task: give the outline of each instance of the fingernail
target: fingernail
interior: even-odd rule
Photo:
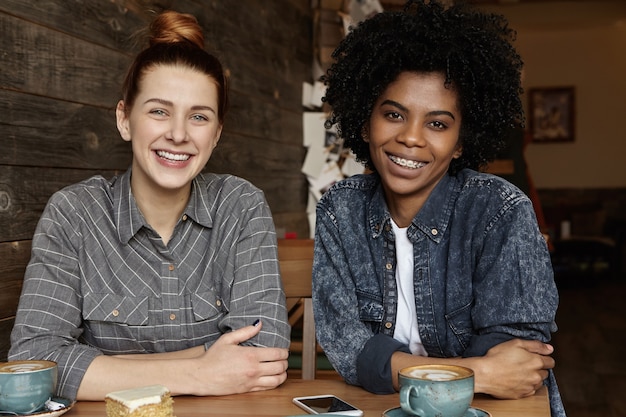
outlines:
[[[253,324],[254,327],[258,326],[260,323],[260,319],[257,319]]]

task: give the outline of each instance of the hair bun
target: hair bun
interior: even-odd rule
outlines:
[[[160,43],[165,43],[190,42],[199,48],[204,49],[204,38],[202,30],[197,20],[193,15],[180,13],[173,11],[164,11],[154,19],[149,28],[149,45],[153,46]]]

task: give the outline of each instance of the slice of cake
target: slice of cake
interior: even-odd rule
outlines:
[[[143,387],[113,392],[106,395],[105,399],[106,411],[107,417],[174,417],[173,410],[173,400],[168,389],[164,386],[160,385],[154,385]]]

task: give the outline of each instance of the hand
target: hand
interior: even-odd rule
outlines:
[[[260,332],[263,323],[253,326],[248,326],[223,335],[202,355],[196,359],[198,365],[192,376],[195,380],[196,391],[194,395],[222,395],[272,389],[283,383],[287,377],[287,367],[288,349],[240,346],[242,342],[248,340]]]
[[[554,359],[550,357],[554,350],[552,346],[538,341],[514,339],[492,347],[483,358],[476,358],[480,364],[474,368],[476,375],[476,391],[489,394],[497,398],[508,399],[515,399],[533,395],[543,384],[548,375],[548,370],[553,368],[555,364]]]

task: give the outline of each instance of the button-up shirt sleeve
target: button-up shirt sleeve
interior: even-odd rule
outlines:
[[[14,328],[11,337],[12,346],[9,355],[9,360],[24,359],[45,359],[57,362],[59,369],[58,394],[68,398],[75,398],[80,382],[92,360],[97,356],[102,354],[97,348],[77,342],[83,331],[82,321],[81,275],[78,255],[79,237],[70,220],[75,212],[68,207],[72,204],[61,194],[55,194],[49,202],[40,220],[33,238],[31,260],[27,268]]]

